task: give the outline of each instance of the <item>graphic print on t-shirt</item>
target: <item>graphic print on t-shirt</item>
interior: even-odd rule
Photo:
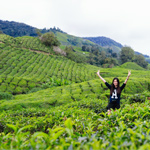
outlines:
[[[112,94],[111,98],[114,99],[118,99],[117,94],[117,92],[115,88],[114,91]]]
[[[110,100],[109,98],[111,104],[112,101],[113,102],[118,102],[116,103],[120,104],[120,93],[117,93],[117,89],[115,88],[112,94],[111,96],[110,94]],[[111,85],[106,82],[105,81],[105,85],[111,90]],[[121,92],[123,90],[126,84],[125,85],[124,82],[120,88]]]

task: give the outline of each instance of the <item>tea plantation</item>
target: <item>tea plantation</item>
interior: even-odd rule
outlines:
[[[92,65],[76,63],[62,56],[55,55],[52,50],[39,43],[38,38],[24,37],[14,38],[4,35],[0,35],[0,149],[30,149],[44,149],[71,150],[75,149],[80,150],[107,150],[133,150],[135,149],[146,150],[150,149],[150,71],[142,68],[134,63],[126,63],[121,66],[113,68],[100,68]],[[122,85],[125,80],[129,69],[133,71],[121,96],[121,109],[114,111],[113,110],[109,116],[106,109],[110,92],[106,86],[98,77],[95,73],[100,69],[102,77],[104,77],[107,82],[111,84],[113,78],[118,77]],[[42,51],[49,54],[33,52],[31,49]]]

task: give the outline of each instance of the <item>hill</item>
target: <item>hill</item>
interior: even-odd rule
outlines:
[[[114,52],[118,53],[122,50],[121,49],[123,46],[119,43],[107,37],[100,36],[98,37],[83,37],[83,39],[86,39],[93,42],[94,43],[95,43],[103,47],[112,49]]]
[[[149,114],[148,110],[150,105],[148,100],[144,100],[143,103],[132,103],[127,104],[121,109],[114,112],[109,116],[103,112],[98,113],[94,112],[98,108],[105,106],[106,102],[93,98],[94,99],[87,98],[80,101],[72,102],[62,106],[53,106],[49,107],[45,102],[45,109],[40,108],[40,102],[39,104],[39,108],[35,107],[31,108],[25,108],[16,110],[4,111],[2,112],[0,117],[1,121],[1,129],[2,133],[0,141],[0,148],[3,149],[3,148],[8,149],[12,148],[16,149],[20,148],[27,149],[36,149],[37,147],[40,149],[57,149],[62,147],[64,149],[71,147],[81,149],[91,149],[89,148],[98,149],[112,149],[115,147],[129,149],[142,149],[144,150],[149,149],[150,144],[149,143]],[[38,102],[32,102],[33,107],[35,105],[33,104]],[[16,122],[13,124],[11,123]]]
[[[24,35],[29,36],[37,36],[36,32],[36,28],[25,24],[24,23],[20,23],[13,21],[6,21],[0,20],[0,30],[4,33],[11,36],[15,37],[22,36],[26,36]]]
[[[6,21],[0,20],[0,29],[3,33],[14,37],[27,36],[37,36],[36,30],[38,29],[29,25],[26,25],[26,24],[13,21]],[[41,29],[39,29],[41,33],[43,33],[50,32],[50,31],[54,32],[58,39],[62,44],[63,45],[81,46],[80,47],[83,45],[95,45],[95,43],[88,40],[82,39],[82,38],[70,35],[65,32],[64,33],[61,29],[57,28],[53,27],[55,28],[45,29],[47,28]]]
[[[55,52],[51,48],[44,45],[40,43],[39,39],[36,37],[29,37],[27,36],[14,38],[4,34],[0,35],[0,51],[1,57],[0,55],[1,60],[0,65],[0,90],[4,92],[8,92],[14,94],[27,93],[31,91],[35,91],[39,90],[53,86],[58,86],[65,85],[73,83],[79,83],[90,80],[96,78],[96,73],[99,67],[94,66],[86,64],[78,63],[59,55],[55,55]],[[122,68],[144,70],[144,69],[134,63],[126,63],[119,67]],[[108,73],[103,75],[105,77],[112,75]],[[118,73],[113,73],[113,76],[118,76]],[[120,76],[125,77],[121,73]]]
[[[118,67],[120,68],[124,68],[138,70],[144,70],[144,68],[143,68],[137,64],[133,62],[127,62]]]
[[[64,85],[52,87],[32,93],[26,94],[15,95],[11,101],[8,105],[8,101],[2,101],[0,110],[16,110],[26,108],[38,107],[43,108],[50,108],[54,106],[58,106],[70,103],[76,101],[80,101],[85,98],[93,98],[102,100],[103,99],[105,103],[107,103],[109,92],[108,88],[106,87],[104,83],[97,78],[97,79],[86,81],[79,83],[73,83],[69,85]],[[126,96],[131,94],[131,95],[139,93],[139,94],[145,91],[150,91],[150,80],[148,79],[142,79],[142,77],[136,78],[138,77],[132,77],[128,82],[128,86],[124,89],[123,94],[126,98]],[[105,77],[106,81],[111,84],[113,77],[108,76],[110,77]],[[127,77],[120,77],[119,75],[119,79],[122,85],[126,78]],[[100,111],[100,108],[96,108],[99,109]]]
[[[47,29],[46,28],[42,29],[39,29],[26,24],[13,21],[8,21],[0,20],[0,31],[4,32],[3,33],[14,37],[29,36],[37,37],[37,30],[41,32],[43,34],[47,32],[52,32],[56,35],[58,40],[60,41],[62,45],[61,48],[65,49],[64,48],[64,46],[72,46],[75,50],[77,52],[81,55],[83,54],[82,48],[80,47],[85,46],[94,46],[101,51],[105,51],[107,54],[107,55],[111,56],[110,50],[112,50],[116,53],[119,54],[120,51],[122,46],[121,44],[109,38],[101,36],[102,37],[85,37],[83,38],[71,35],[68,34],[57,27],[57,28],[55,27]],[[149,63],[149,57],[148,55],[144,55],[144,56]],[[140,53],[135,51],[135,54],[142,54]],[[90,52],[86,52],[87,55]]]
[[[147,59],[149,59],[150,57],[150,56],[146,55],[145,55],[139,52],[135,51],[135,54],[140,55],[141,54]]]
[[[4,34],[0,34],[0,109],[1,113],[0,118],[0,149],[84,149],[149,149],[150,145],[149,133],[150,123],[149,125],[150,114],[149,110],[150,104],[150,71],[141,68],[133,63],[126,63],[119,67],[109,68],[102,68],[91,65],[81,63],[77,63],[60,55],[56,55],[53,49],[42,44],[37,37],[32,37],[26,36],[14,38]],[[104,83],[99,78],[96,73],[99,69],[102,76],[110,85],[114,77],[118,77],[122,85],[125,80],[129,69],[132,70],[131,76],[125,88],[122,92],[121,99],[121,109],[111,112],[111,115],[107,115],[107,111],[106,107],[108,103],[110,92]]]
[[[93,46],[98,45],[88,40],[84,39],[83,39],[80,37],[75,36],[71,35],[68,34],[57,27],[58,28],[52,27],[54,28],[45,29],[47,28],[41,29],[39,29],[26,24],[13,21],[6,21],[0,20],[0,31],[1,31],[5,34],[9,35],[13,37],[31,36],[35,37],[39,35],[37,35],[37,30],[41,32],[43,34],[50,31],[54,33],[59,41],[60,41],[62,45],[69,45],[77,47],[77,49],[78,49],[84,45],[89,46]],[[99,45],[100,49],[101,49],[105,51],[108,49],[106,48],[104,48],[100,46]]]
[[[28,36],[38,36],[37,33],[37,29],[40,30],[41,33],[51,32],[50,31],[54,32],[59,31],[57,32],[66,33],[61,30],[62,29],[57,28],[53,27],[55,28],[45,29],[47,28],[41,29],[39,29],[35,27],[33,27],[24,23],[17,22],[13,21],[8,21],[0,20],[0,31],[1,31],[5,34],[9,35],[13,37]]]
[[[123,45],[107,37],[100,36],[98,37],[83,37],[83,39],[86,39],[90,41],[103,47],[112,49],[114,52],[119,53],[120,52],[122,47],[123,47]],[[142,54],[145,58],[147,58],[148,61],[149,56],[136,51],[135,50],[135,54],[138,55]]]
[[[75,82],[81,82],[95,78],[96,74],[94,73],[92,68],[97,68],[91,66],[87,64],[79,64],[64,57],[60,56],[54,55],[54,52],[50,48],[38,43],[38,38],[28,37],[15,38],[5,35],[1,35],[0,38],[1,43],[0,44],[0,81],[0,90],[10,92],[14,94],[26,93],[30,90],[35,87],[50,86],[74,83]],[[91,68],[90,70],[89,72],[89,68]],[[44,84],[47,83],[47,85]]]
[[[38,36],[36,32],[36,30],[39,28],[36,28],[26,24],[13,21],[6,21],[0,20],[0,30],[5,34],[9,35],[13,37],[30,36]],[[82,38],[70,35],[62,31],[61,29],[57,28],[53,27],[55,28],[45,29],[46,28],[42,29],[39,29],[42,34],[43,33],[50,32],[50,31],[54,32],[58,39],[62,44],[63,45],[81,46],[80,47],[83,45],[94,45],[96,44],[92,42],[87,40],[83,40]]]
[[[112,46],[116,46],[120,48],[124,47],[119,43],[109,38],[101,36],[97,37],[84,37],[82,38],[87,39],[91,41],[92,41],[92,42],[104,47],[107,46],[111,47]]]
[[[91,41],[82,39],[82,38],[71,35],[64,33],[59,32],[55,32],[55,34],[58,39],[61,43],[63,45],[70,45],[80,47],[82,47],[83,45],[92,46],[96,44],[92,42]]]
[[[112,112],[111,115],[107,115],[106,108],[108,101],[109,91],[100,79],[91,80],[80,83],[76,83],[69,85],[65,85],[58,87],[53,87],[33,93],[14,96],[12,100],[0,100],[1,104],[0,127],[1,134],[0,143],[0,149],[10,149],[10,147],[16,149],[20,148],[27,149],[34,149],[38,146],[39,149],[57,149],[61,147],[65,149],[70,147],[81,149],[90,149],[91,147],[94,149],[106,149],[116,147],[122,147],[126,149],[148,149],[150,145],[149,144],[149,114],[150,83],[148,71],[131,70],[134,71],[122,93],[121,109]],[[103,69],[102,74],[109,77],[105,79],[110,83],[115,73],[118,73],[119,76],[126,76],[127,72],[127,69],[121,69],[115,68],[113,69]],[[126,77],[119,77],[122,84]],[[74,145],[72,142],[79,143]],[[108,142],[107,144],[103,144],[103,142]],[[108,145],[111,141],[112,145]],[[130,141],[134,139],[134,141]]]

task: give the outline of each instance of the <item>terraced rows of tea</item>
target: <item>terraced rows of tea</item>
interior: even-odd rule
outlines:
[[[48,47],[49,46],[46,46],[39,41],[41,40],[37,37],[33,37],[27,36],[14,38],[10,36],[3,34],[4,35],[0,35],[0,41],[6,44],[7,45],[14,47],[21,48],[29,49],[32,50],[36,50],[40,51],[45,52],[52,55],[55,54],[55,53],[52,48]]]
[[[135,64],[130,62],[114,68],[101,68],[91,65],[76,63],[62,56],[48,55],[31,51],[31,49],[45,51],[42,44],[40,47],[37,38],[24,37],[14,38],[4,35],[0,35],[0,119],[0,149],[55,149],[59,150],[70,149],[82,149],[87,150],[91,149],[96,150],[100,149],[104,150],[106,149],[110,150],[115,149],[121,150],[128,149],[137,149],[146,150],[150,149],[150,127],[149,123],[150,119],[150,71],[144,69]],[[108,103],[110,92],[104,83],[100,80],[96,74],[99,68],[101,73],[107,82],[111,84],[113,78],[118,77],[121,85],[125,81],[129,68],[132,72],[131,76],[121,95],[121,107],[119,110],[113,111],[108,116],[106,107]],[[39,46],[41,49],[35,49]],[[10,93],[14,94],[13,97]]]
[[[31,51],[27,49],[23,49],[15,47],[10,47],[3,43],[0,43],[0,60],[1,58],[0,67],[0,89],[3,91],[7,91],[15,94],[24,93],[25,93],[34,87],[39,87],[45,82],[51,85],[51,84],[58,85],[68,84],[76,82],[77,83],[92,79],[94,79],[96,76],[95,72],[93,72],[94,69],[90,70],[88,69],[93,68],[89,65],[82,64],[78,64],[70,60],[60,56],[57,56],[45,55],[41,53],[31,52]]]
[[[16,96],[13,100],[5,100],[1,101],[0,129],[1,134],[0,139],[0,148],[3,149],[55,149],[86,149],[84,150],[93,149],[122,149],[139,149],[146,150],[150,148],[150,132],[149,128],[150,112],[150,92],[146,91],[138,95],[131,95],[122,93],[122,98],[121,109],[116,111],[112,111],[111,115],[107,115],[106,109],[107,103],[106,97],[110,94],[107,92],[103,92],[102,96],[99,92],[99,98],[93,95],[87,94],[79,100],[73,100],[65,98],[59,97],[53,100],[50,96],[55,90],[55,97],[59,91],[59,86],[54,89],[52,88],[41,91],[34,93],[24,95],[20,95]]]

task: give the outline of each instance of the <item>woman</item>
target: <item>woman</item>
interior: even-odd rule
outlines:
[[[120,107],[120,99],[121,93],[125,86],[131,74],[131,71],[128,71],[128,75],[125,81],[120,88],[120,83],[118,78],[114,78],[112,82],[112,85],[108,84],[105,80],[106,79],[103,79],[100,75],[100,71],[98,70],[97,74],[99,77],[105,84],[110,90],[110,95],[109,102],[107,107],[108,111],[108,114],[110,114],[111,110],[110,111],[111,107],[114,111],[117,107],[118,110]]]

